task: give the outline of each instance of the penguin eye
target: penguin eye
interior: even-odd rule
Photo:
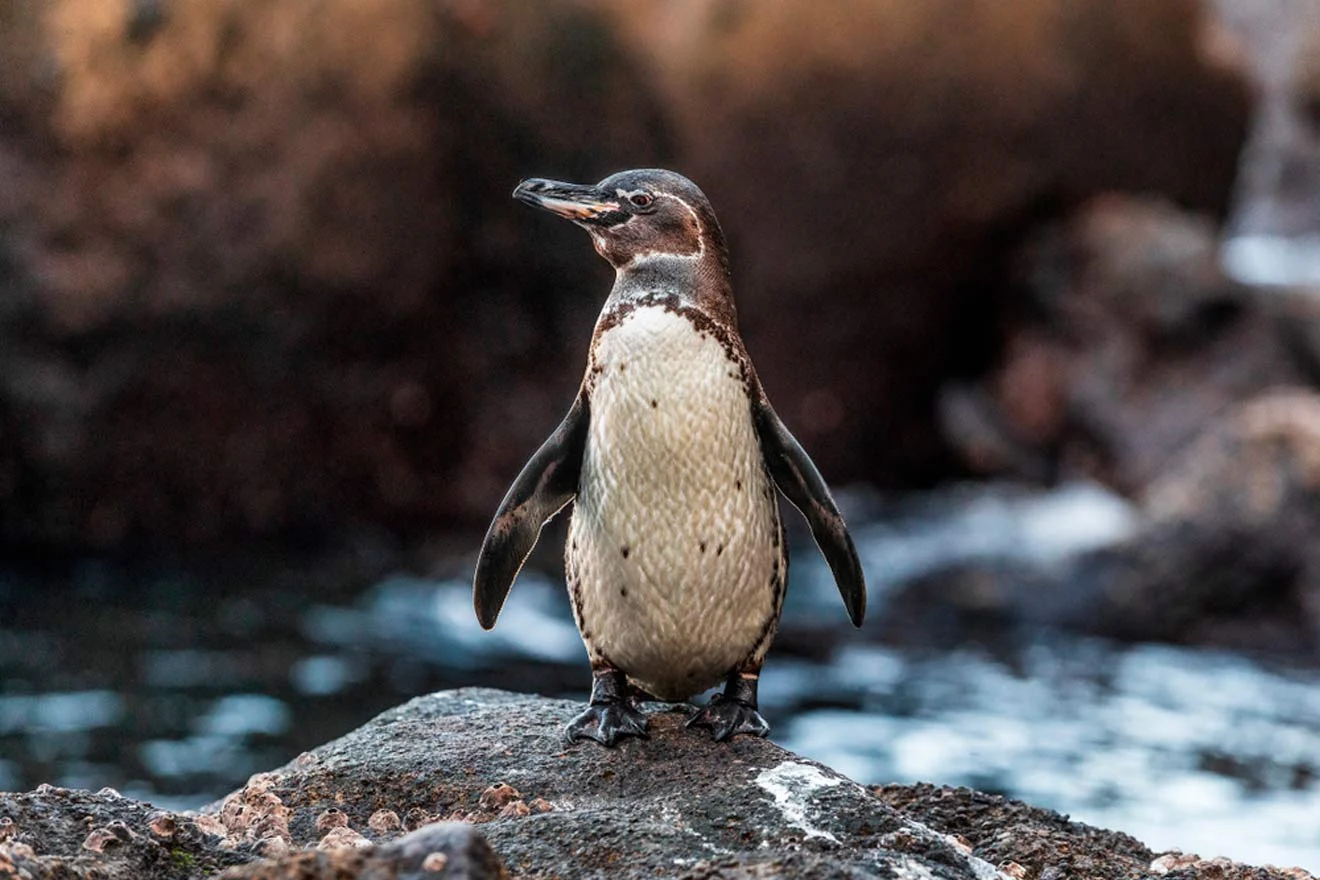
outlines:
[[[652,205],[654,199],[649,194],[643,193],[636,193],[628,197],[631,204],[638,208],[646,208]]]

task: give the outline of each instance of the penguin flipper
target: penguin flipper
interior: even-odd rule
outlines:
[[[772,477],[780,490],[808,521],[814,538],[831,570],[852,623],[860,628],[865,614],[866,591],[863,573],[851,536],[824,480],[810,458],[780,419],[766,399],[762,396],[753,405],[753,418],[765,462]]]
[[[577,492],[588,425],[589,408],[585,395],[580,393],[560,424],[525,465],[506,494],[484,538],[474,576],[474,605],[479,622],[485,630],[493,627],[513,582],[537,540],[543,525],[572,500]]]

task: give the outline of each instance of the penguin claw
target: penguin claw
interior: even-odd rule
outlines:
[[[570,721],[565,731],[566,741],[571,744],[583,739],[592,739],[606,746],[612,746],[622,739],[628,737],[650,738],[647,732],[648,719],[642,712],[627,702],[614,700],[607,702],[593,703],[583,712]]]
[[[706,706],[699,709],[686,720],[685,726],[709,729],[715,741],[720,742],[727,740],[738,734],[742,734],[759,737],[767,737],[770,727],[755,708],[735,698],[731,698],[721,693],[713,696]]]

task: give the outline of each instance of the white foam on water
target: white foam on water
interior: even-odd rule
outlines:
[[[913,497],[913,513],[856,528],[855,536],[872,588],[883,591],[944,568],[976,561],[1007,560],[1047,567],[1060,564],[1079,554],[1119,543],[1134,534],[1139,516],[1131,503],[1099,485],[1075,481],[1047,491],[1009,485],[962,486]]]

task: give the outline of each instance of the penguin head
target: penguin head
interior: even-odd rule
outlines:
[[[724,265],[727,261],[724,237],[708,200],[696,184],[676,173],[656,168],[618,172],[594,185],[574,184],[542,179],[526,179],[514,190],[513,197],[572,221],[590,233],[597,251],[617,269],[625,269],[649,258],[670,257],[699,261],[708,257]]]

